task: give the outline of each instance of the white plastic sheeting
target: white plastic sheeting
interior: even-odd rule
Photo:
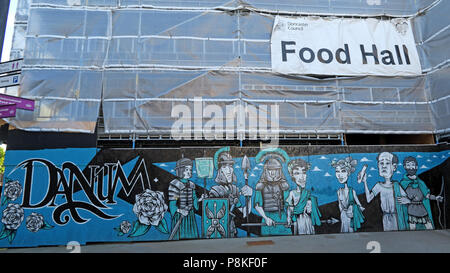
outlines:
[[[435,124],[435,130],[439,133],[446,133],[450,132],[450,87],[449,83],[450,73],[450,67],[446,67],[429,74],[429,86],[427,90],[429,90],[429,95],[430,105]]]
[[[448,83],[449,71],[448,67],[450,32],[450,20],[446,14],[450,6],[448,1],[432,0],[350,0],[270,1],[262,0],[234,1],[212,0],[195,1],[145,0],[20,0],[16,16],[15,32],[11,58],[24,57],[23,81],[19,90],[12,88],[6,92],[37,100],[35,112],[20,111],[17,117],[7,120],[16,127],[27,130],[93,132],[102,106],[106,133],[160,134],[169,132],[176,118],[171,118],[171,109],[178,104],[186,104],[194,114],[192,98],[203,97],[203,108],[214,103],[225,113],[227,105],[253,106],[263,110],[265,105],[279,105],[281,133],[343,133],[347,132],[370,133],[438,133],[448,130],[450,112]],[[324,78],[283,76],[271,73],[270,50],[270,38],[274,17],[278,14],[301,16],[311,15],[361,17],[407,17],[413,19],[413,28],[423,72],[421,77],[372,77]],[[267,122],[270,126],[270,114],[268,109]]]

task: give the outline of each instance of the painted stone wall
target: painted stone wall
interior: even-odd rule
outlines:
[[[222,147],[167,149],[113,149],[79,148],[7,151],[5,177],[0,209],[1,215],[0,247],[20,247],[44,245],[64,245],[73,240],[83,244],[90,242],[161,241],[170,240],[258,236],[323,234],[327,233],[433,229],[445,229],[447,205],[450,149],[445,146],[289,146],[262,150],[256,148]]]

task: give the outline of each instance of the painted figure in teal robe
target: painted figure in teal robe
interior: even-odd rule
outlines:
[[[346,157],[345,159],[333,160],[331,164],[335,171],[338,182],[345,186],[337,191],[338,203],[340,211],[341,227],[341,232],[353,232],[360,228],[365,219],[362,213],[364,209],[361,205],[359,200],[355,191],[352,187],[348,187],[348,180],[350,176],[355,170],[356,164],[357,166],[357,161],[352,159],[351,157]]]
[[[187,158],[183,158],[178,160],[175,166],[177,178],[171,181],[169,187],[169,209],[172,216],[172,232],[174,232],[173,240],[199,238],[199,234],[195,217],[195,210],[199,210],[199,204],[205,197],[203,196],[199,199],[196,197],[195,184],[188,179],[192,176],[193,161]],[[181,221],[178,226],[176,224]]]
[[[314,226],[320,226],[321,222],[320,220],[321,214],[318,208],[317,198],[311,195],[311,192],[306,188],[307,172],[310,168],[310,164],[302,159],[296,159],[289,162],[288,166],[288,170],[291,177],[295,182],[297,186],[296,190],[291,190],[286,201],[286,206],[288,207],[287,216],[288,225],[294,224],[294,235],[311,234],[315,234]]]
[[[417,176],[418,164],[417,160],[412,156],[404,158],[403,165],[406,173],[400,183],[407,195],[407,198],[402,199],[402,203],[407,206],[409,230],[424,229],[434,229],[434,224],[433,222],[430,204],[430,200],[437,200],[438,202],[442,202],[443,198],[442,196],[435,196],[430,194],[430,191],[423,181]]]
[[[262,217],[261,235],[265,236],[270,235],[291,235],[292,233],[291,229],[287,224],[287,217],[285,200],[288,198],[289,192],[289,186],[282,171],[282,166],[279,160],[275,157],[269,157],[264,164],[263,172],[260,179],[256,185],[254,208]]]
[[[398,163],[398,158],[395,154],[388,152],[383,152],[377,155],[377,163],[379,174],[384,180],[384,182],[377,182],[370,191],[367,185],[367,174],[364,172],[360,172],[358,176],[358,182],[364,181],[365,194],[368,204],[379,194],[381,203],[382,219],[383,227],[384,231],[388,231],[407,230],[407,207],[402,203],[403,198],[406,197],[406,193],[397,181],[392,180],[392,176],[397,169]]]

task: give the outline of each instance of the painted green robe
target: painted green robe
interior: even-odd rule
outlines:
[[[198,203],[198,199],[194,190],[192,195],[193,201],[193,209],[189,210],[188,214],[182,219],[180,225],[173,238],[173,240],[186,239],[192,239],[199,238],[199,234],[198,232],[197,225],[195,217],[195,211],[193,210],[198,210],[199,206]],[[177,212],[178,207],[177,206],[177,201],[173,200],[169,202],[169,209],[172,216],[172,230],[182,216],[181,213]],[[190,183],[190,181],[186,179],[179,179],[180,182],[185,183]]]
[[[423,200],[423,204],[427,212],[429,218],[432,224],[434,230],[434,223],[432,218],[432,214],[431,210],[430,201],[426,196],[430,193],[430,191],[426,185],[421,179],[416,176],[416,179],[412,180],[405,174],[401,181],[400,182],[401,187],[406,191],[406,188],[411,187],[415,188],[419,187],[419,188],[422,192],[425,198]]]
[[[263,225],[261,228],[261,236],[280,235],[292,235],[292,231],[290,227],[286,227],[285,225],[281,225],[269,226]],[[286,208],[282,210],[281,209],[281,213],[275,212],[265,212],[266,216],[272,219],[273,221],[287,223],[287,217]],[[254,206],[259,205],[257,206],[263,207],[263,197],[261,191],[256,191],[255,196]],[[287,199],[289,192],[288,190],[283,191],[283,200]],[[261,223],[265,223],[265,219],[263,218]]]

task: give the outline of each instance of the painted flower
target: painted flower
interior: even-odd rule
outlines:
[[[120,225],[120,230],[123,234],[127,234],[131,229],[132,226],[130,222],[126,221],[122,221]]]
[[[4,193],[5,197],[9,200],[14,201],[19,197],[22,192],[22,187],[18,181],[10,181],[6,183],[5,182],[4,188],[5,186]]]
[[[136,195],[136,201],[133,208],[133,212],[137,215],[139,223],[146,225],[158,226],[168,208],[164,201],[164,196],[162,192],[154,191],[149,190],[151,189],[146,189],[143,193]]]
[[[36,232],[40,230],[45,225],[44,222],[44,218],[41,214],[35,213],[34,212],[26,218],[26,226],[28,230],[32,232]]]
[[[2,222],[5,226],[6,229],[11,230],[17,230],[21,224],[24,218],[24,212],[23,208],[19,205],[17,204],[9,203],[6,209],[4,210],[3,211]]]
[[[340,166],[348,170],[347,171],[347,172],[352,173],[356,170],[355,168],[357,164],[357,160],[355,160],[350,157],[346,157],[345,159],[335,160],[333,160],[331,164],[333,168],[337,168],[335,167]]]

